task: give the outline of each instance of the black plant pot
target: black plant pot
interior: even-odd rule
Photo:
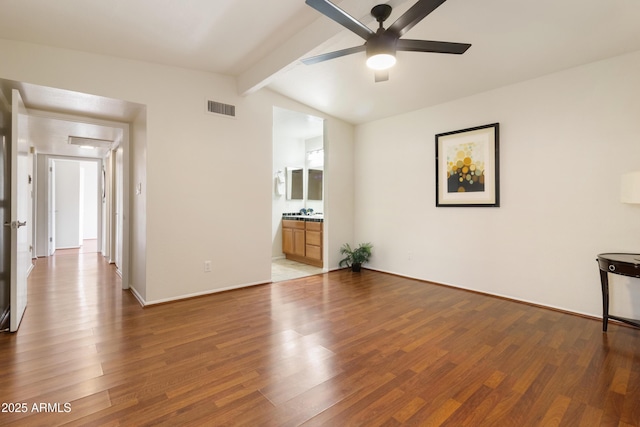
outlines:
[[[351,265],[352,272],[360,272],[361,270],[361,264],[359,263],[355,263]]]

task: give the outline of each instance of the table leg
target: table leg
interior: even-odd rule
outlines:
[[[609,292],[608,279],[608,275],[607,271],[601,270],[600,271],[601,284],[602,290],[603,312],[603,332],[607,332],[608,323],[609,303]]]

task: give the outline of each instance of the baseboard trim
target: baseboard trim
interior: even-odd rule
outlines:
[[[369,270],[404,278],[415,280],[421,282],[452,288],[464,291],[497,298],[509,301],[554,311],[562,313],[602,322],[602,317],[587,313],[569,310],[555,306],[546,305],[522,299],[518,299],[513,297],[481,291],[443,282],[438,282],[417,277],[412,276],[370,267],[362,268]],[[608,321],[612,322],[615,321],[611,319]],[[621,321],[620,325],[624,325]]]
[[[132,286],[131,285],[128,289],[133,295],[134,297],[143,308],[145,305],[145,303],[144,299],[136,289]]]
[[[440,286],[456,289],[463,291],[501,299],[540,308],[602,322],[602,317],[587,313],[569,310],[554,306],[546,305],[522,299],[518,299],[513,297],[481,291],[443,282],[438,282],[395,272],[371,267],[362,267],[363,270],[369,270],[384,274],[400,277]],[[139,293],[132,287],[129,288],[142,307],[147,307],[175,302],[188,299],[203,297],[209,295],[253,286],[257,286],[271,284],[271,281],[257,282],[233,286],[175,297],[150,301],[145,301]],[[343,267],[331,268],[326,272],[317,274],[326,274],[330,272],[347,269]],[[610,319],[608,321],[625,326],[633,327],[620,322]]]
[[[35,265],[32,261],[26,273],[26,277],[29,277],[30,273],[31,273],[35,266]]]
[[[207,296],[213,294],[249,287],[271,284],[271,280],[238,285],[217,289],[194,293],[182,295],[181,296],[168,298],[149,301],[145,301],[136,291],[134,294],[143,307],[147,307],[164,304],[185,300]],[[134,289],[131,286],[130,289]]]

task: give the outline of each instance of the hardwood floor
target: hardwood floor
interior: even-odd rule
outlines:
[[[76,248],[66,249],[56,249],[55,256],[66,255],[77,255],[81,253],[94,253],[99,251],[97,241],[96,239],[85,239],[80,247]]]
[[[132,426],[150,425],[385,426],[640,426],[640,331],[613,323],[603,335],[600,322],[527,305],[366,270],[358,274],[345,270],[142,309],[130,293],[121,289],[116,271],[93,252],[40,259],[29,280],[29,304],[18,334],[0,334],[0,425],[59,425]]]

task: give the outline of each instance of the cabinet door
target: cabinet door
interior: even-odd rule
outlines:
[[[283,253],[288,254],[294,254],[294,242],[293,229],[289,228],[283,228],[282,233],[282,239]]]
[[[309,258],[317,260],[322,260],[322,251],[321,247],[312,245],[306,245],[306,257]]]
[[[293,254],[301,256],[305,256],[305,230],[295,229],[291,231],[293,231]]]

